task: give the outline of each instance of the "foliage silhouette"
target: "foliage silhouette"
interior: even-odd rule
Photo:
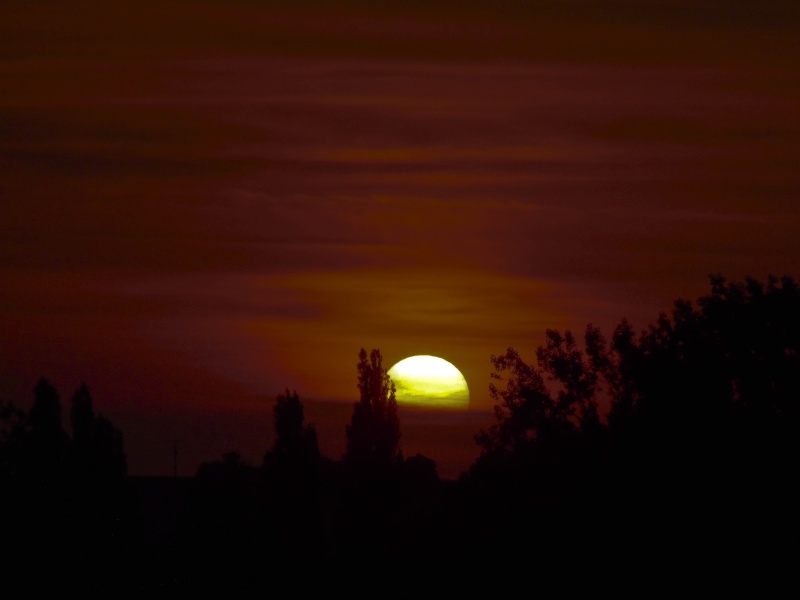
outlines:
[[[85,383],[74,393],[70,413],[72,436],[67,433],[62,424],[62,407],[58,390],[42,377],[34,388],[34,401],[27,414],[12,402],[0,403],[0,454],[3,474],[20,476],[27,481],[42,483],[70,480],[81,484],[119,482],[127,477],[127,464],[121,432],[105,417],[94,413],[92,398]]]
[[[127,474],[127,464],[121,432],[107,419],[101,415],[95,415],[91,396],[86,385],[82,384],[73,396],[70,414],[73,434],[70,449],[70,464],[74,476],[85,481],[104,481],[108,483],[124,479]]]
[[[88,389],[83,385],[75,394],[71,413],[73,429],[72,438],[63,428],[60,396],[56,388],[42,377],[34,389],[34,401],[27,414],[9,402],[2,406],[2,426],[0,438],[0,456],[2,460],[2,474],[9,486],[2,498],[4,513],[16,515],[5,527],[4,534],[7,544],[18,558],[36,556],[38,561],[18,564],[15,569],[22,578],[26,572],[37,585],[47,585],[48,581],[34,576],[37,566],[48,565],[50,576],[77,591],[88,592],[129,580],[128,559],[133,539],[132,513],[121,433],[105,417],[95,417]],[[88,576],[85,566],[90,564],[93,572]]]
[[[618,346],[619,368],[626,381],[627,394],[614,398],[609,420],[614,437],[622,446],[621,454],[630,454],[629,448],[636,448],[634,468],[641,466],[641,458],[649,461],[661,471],[672,468],[674,476],[691,478],[705,493],[712,484],[726,489],[744,477],[755,478],[770,472],[771,485],[781,482],[780,474],[795,465],[799,427],[796,375],[800,370],[800,293],[792,278],[771,279],[765,284],[748,277],[744,282],[730,283],[718,275],[711,278],[711,293],[699,298],[696,306],[685,300],[677,300],[670,315],[662,314],[636,341],[624,333]]]
[[[495,402],[495,424],[477,434],[475,438],[482,451],[481,462],[517,458],[556,440],[600,429],[597,397],[602,388],[599,382],[608,375],[609,360],[605,350],[605,340],[599,331],[590,324],[585,331],[585,351],[580,351],[570,330],[562,334],[555,330],[546,330],[546,344],[536,349],[538,367],[527,364],[513,348],[508,348],[504,355],[490,357],[496,371],[490,375],[496,381],[505,381],[505,386],[500,388],[494,383],[490,383],[490,396]]]
[[[504,387],[491,386],[497,423],[475,436],[482,453],[463,480],[475,520],[491,528],[521,533],[520,524],[530,524],[529,535],[537,535],[555,547],[565,536],[587,542],[613,535],[638,551],[628,557],[654,550],[650,541],[692,539],[700,531],[707,532],[725,555],[746,550],[741,545],[764,526],[788,518],[797,500],[790,475],[796,471],[800,437],[797,374],[800,370],[800,292],[792,279],[731,283],[714,275],[710,292],[695,303],[680,299],[638,335],[624,319],[615,329],[610,346],[596,328],[587,326],[582,352],[569,332],[547,331],[545,344],[536,350],[537,365],[526,364],[513,349],[492,359],[495,379],[505,382]],[[550,516],[534,525],[524,516],[533,512]],[[597,408],[602,399],[612,407],[601,418]],[[487,506],[504,505],[503,516],[492,515]]]
[[[346,428],[347,448],[344,460],[349,463],[377,468],[387,468],[396,463],[401,456],[399,444],[401,435],[395,395],[395,387],[382,364],[382,357],[379,350],[373,348],[368,357],[366,351],[362,348],[359,354],[359,362],[357,366],[360,400],[355,403],[351,422]]]
[[[295,469],[314,469],[319,462],[321,457],[318,445],[316,430],[313,425],[304,426],[304,408],[296,391],[291,394],[287,388],[284,393],[278,395],[273,410],[274,424],[276,439],[272,450],[265,455],[264,460],[265,467],[279,468],[288,471]]]
[[[699,444],[721,429],[757,426],[777,434],[787,428],[798,429],[797,383],[795,375],[800,364],[800,294],[794,281],[785,277],[780,284],[773,278],[766,285],[749,278],[743,283],[728,283],[718,276],[711,278],[712,292],[698,300],[698,309],[685,299],[676,301],[670,316],[664,313],[637,337],[629,323],[623,320],[615,330],[610,348],[598,330],[589,324],[584,335],[585,351],[579,350],[571,332],[546,331],[546,344],[536,349],[538,367],[526,364],[512,347],[502,356],[492,356],[493,379],[506,382],[503,390],[492,384],[489,391],[495,402],[496,424],[475,436],[485,455],[509,455],[550,435],[597,430],[601,421],[597,408],[601,393],[609,399],[612,407],[607,417],[610,429],[616,433],[637,430],[659,445],[679,432]]]
[[[318,445],[316,430],[313,425],[304,425],[304,407],[296,391],[290,393],[287,387],[284,393],[277,396],[273,412],[276,438],[272,450],[265,454],[263,465],[267,486],[267,497],[271,507],[270,529],[283,558],[302,557],[307,561],[318,560],[325,544],[322,512],[325,508],[320,505],[320,496],[328,464],[322,458]]]
[[[54,483],[62,477],[66,468],[66,457],[69,438],[62,425],[62,409],[58,391],[46,379],[41,378],[34,389],[35,399],[27,417],[28,427],[22,459],[24,473],[42,483]]]
[[[420,564],[458,573],[480,553],[482,562],[513,577],[515,556],[528,576],[543,581],[567,566],[585,575],[595,562],[617,577],[664,563],[687,569],[710,558],[748,570],[762,555],[779,562],[782,554],[773,550],[791,539],[798,498],[794,486],[799,450],[800,290],[791,278],[729,282],[715,275],[710,292],[692,303],[681,299],[640,333],[623,319],[608,340],[590,324],[581,336],[549,329],[530,364],[512,348],[491,359],[496,422],[475,436],[481,455],[458,482],[440,482],[434,461],[420,455],[402,459],[398,410],[379,350],[361,350],[357,367],[359,396],[347,432],[347,452],[339,463],[323,458],[298,393],[287,390],[276,398],[273,413],[276,440],[256,468],[234,451],[201,466],[194,478],[135,478],[136,505],[129,507],[122,486],[108,485],[112,481],[126,481],[121,433],[95,411],[86,385],[75,391],[70,410],[72,437],[63,430],[58,392],[44,379],[36,386],[34,407],[26,414],[12,403],[0,403],[0,470],[7,538],[17,557],[37,556],[34,570],[66,564],[70,588],[81,591],[119,581],[141,590],[208,590],[214,583],[228,590],[234,583],[262,585],[265,576],[282,575],[301,565],[316,573],[325,565],[333,570],[357,564],[366,573],[416,573]],[[119,525],[135,512],[141,535]]]

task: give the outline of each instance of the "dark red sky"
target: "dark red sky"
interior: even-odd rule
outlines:
[[[530,360],[547,327],[581,329],[590,321],[609,332],[624,315],[641,329],[677,297],[694,298],[706,291],[709,272],[735,277],[800,274],[800,11],[790,2],[589,1],[469,3],[443,2],[124,2],[5,2],[0,15],[0,397],[29,403],[36,379],[48,376],[68,399],[82,380],[90,386],[98,408],[123,429],[132,473],[166,473],[171,471],[170,439],[182,439],[184,474],[234,448],[255,462],[271,442],[271,398],[286,386],[298,389],[327,455],[339,459],[355,391],[358,349],[379,347],[388,366],[411,354],[437,354],[461,368],[473,393],[470,413],[402,413],[405,455],[421,451],[436,459],[443,476],[457,476],[478,454],[471,435],[488,422],[490,357],[513,345]]]

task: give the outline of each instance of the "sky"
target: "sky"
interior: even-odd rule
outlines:
[[[580,332],[591,322],[609,335],[623,317],[641,330],[678,298],[693,299],[709,291],[708,276],[718,272],[732,279],[800,274],[800,7],[789,1],[592,0],[469,2],[208,2],[173,0],[108,3],[5,0],[0,7],[0,399],[30,404],[35,383],[44,376],[59,388],[65,406],[82,381],[88,385],[97,409],[122,429],[132,475],[172,474],[174,440],[178,440],[180,474],[192,475],[200,462],[234,449],[256,464],[273,441],[271,409],[276,395],[287,387],[298,392],[327,457],[340,459],[355,399],[358,350],[380,348],[387,369],[409,355],[442,356],[462,371],[471,390],[469,411],[400,410],[404,455],[422,453],[436,460],[440,475],[455,478],[479,455],[472,435],[491,423],[490,357],[514,346],[531,363],[547,328]]]

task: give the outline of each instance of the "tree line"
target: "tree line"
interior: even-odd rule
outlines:
[[[82,551],[110,572],[140,584],[202,586],[237,575],[237,581],[301,561],[305,566],[367,564],[378,567],[432,563],[455,566],[473,559],[477,550],[517,548],[514,555],[540,565],[562,565],[557,557],[587,554],[608,559],[608,540],[615,540],[614,560],[631,563],[676,544],[688,559],[709,548],[731,561],[767,545],[796,509],[800,351],[800,290],[792,278],[731,282],[715,275],[710,292],[693,302],[681,299],[640,333],[623,319],[608,338],[590,323],[581,336],[549,329],[530,363],[512,348],[491,357],[495,423],[474,435],[481,455],[456,482],[441,482],[431,458],[403,456],[395,391],[378,350],[360,352],[356,370],[359,395],[345,431],[347,446],[341,461],[321,456],[314,427],[305,423],[303,403],[295,390],[278,394],[273,408],[275,441],[259,465],[251,465],[234,452],[202,465],[191,481],[162,483],[143,491],[127,478],[121,432],[95,411],[85,385],[73,396],[70,413],[72,436],[62,429],[58,392],[43,379],[36,387],[34,405],[27,414],[7,402],[0,407],[0,475],[11,500],[5,511],[26,516],[19,523],[35,522],[41,536],[80,536]],[[149,501],[159,507],[161,522],[142,507]],[[507,567],[505,552],[488,557]],[[28,529],[21,523],[16,534],[25,541]],[[137,563],[139,572],[122,566]]]

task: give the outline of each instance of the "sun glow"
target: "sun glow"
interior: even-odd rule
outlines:
[[[445,408],[467,409],[469,405],[469,390],[465,378],[457,368],[446,360],[434,356],[419,355],[404,359],[394,365],[388,372],[396,387],[396,399],[399,404]]]

